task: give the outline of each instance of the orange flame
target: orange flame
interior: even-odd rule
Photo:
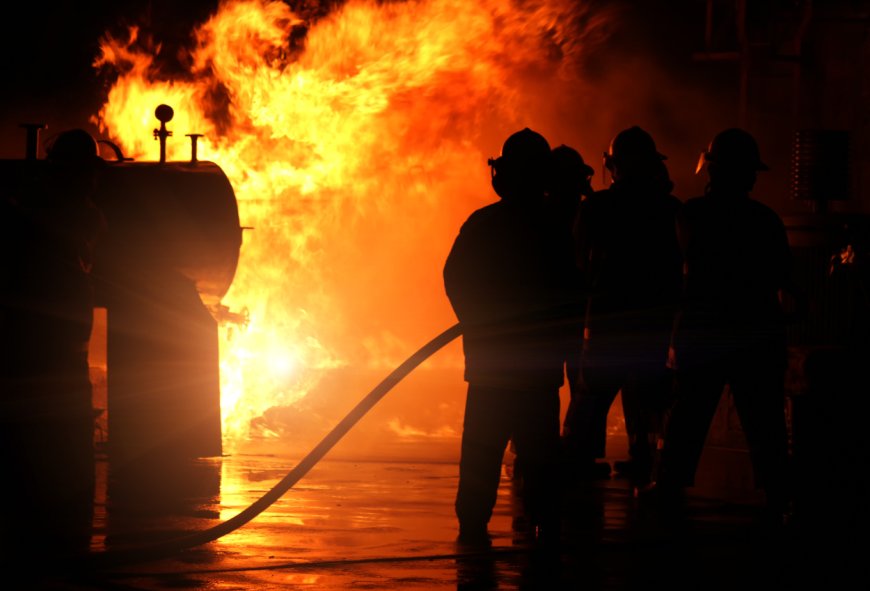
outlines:
[[[112,68],[118,75],[95,122],[135,158],[155,153],[153,108],[161,102],[175,107],[173,126],[180,134],[201,132],[200,157],[220,164],[235,188],[243,225],[255,228],[246,233],[235,281],[223,303],[233,309],[247,308],[251,317],[247,328],[224,326],[221,357],[224,434],[229,445],[249,437],[252,420],[271,407],[292,405],[312,391],[327,372],[343,366],[390,366],[454,320],[441,287],[441,267],[460,224],[471,211],[493,199],[485,163],[508,134],[523,126],[559,128],[545,119],[554,80],[574,76],[583,47],[600,39],[603,20],[571,0],[531,0],[522,2],[445,0],[394,2],[352,0],[319,20],[304,24],[285,3],[262,0],[223,1],[215,15],[197,29],[185,77],[162,78],[154,61],[155,50],[143,50],[134,28],[127,39],[105,38],[96,67]],[[292,50],[287,39],[300,25],[308,26],[303,49]],[[168,159],[186,159],[185,142],[169,141]],[[445,362],[458,363],[457,351]]]

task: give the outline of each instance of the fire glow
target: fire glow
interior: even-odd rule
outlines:
[[[272,407],[293,405],[313,391],[326,373],[347,365],[388,369],[454,320],[441,287],[441,267],[460,224],[473,209],[492,201],[486,159],[509,132],[536,122],[529,110],[551,98],[539,96],[547,81],[572,77],[584,44],[596,42],[604,22],[570,0],[501,1],[421,0],[402,2],[350,1],[311,22],[304,22],[284,3],[261,0],[223,1],[215,15],[195,30],[184,76],[163,77],[154,61],[160,47],[148,47],[134,27],[125,39],[105,38],[95,66],[110,69],[117,75],[95,122],[136,159],[152,159],[156,147],[150,135],[155,105],[168,104],[175,108],[174,133],[201,133],[199,158],[217,163],[229,176],[238,198],[242,224],[254,228],[245,234],[238,271],[223,304],[235,311],[248,310],[247,326],[223,325],[221,349],[222,408],[225,443],[231,445],[251,436],[252,421]],[[167,146],[168,160],[186,160],[190,147],[178,138]],[[287,41],[302,28],[306,31],[300,48]],[[261,425],[259,435],[274,433]]]

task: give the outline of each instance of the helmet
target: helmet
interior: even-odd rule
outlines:
[[[576,198],[593,194],[593,190],[590,183],[591,178],[594,174],[594,169],[585,163],[579,152],[573,148],[563,144],[552,150],[552,174],[548,184],[550,196],[559,199],[567,199],[569,204]]]
[[[51,161],[73,164],[91,164],[100,160],[98,143],[88,132],[82,129],[72,129],[58,134],[47,148],[47,156]]]
[[[758,144],[753,136],[744,130],[737,128],[729,128],[716,135],[710,143],[707,150],[702,154],[702,158],[697,171],[699,171],[704,162],[717,163],[725,166],[745,170],[766,171],[770,168],[761,160]]]
[[[491,167],[493,186],[497,194],[503,197],[517,192],[522,193],[542,187],[546,176],[549,172],[552,157],[549,143],[542,135],[528,128],[524,128],[508,137],[503,146],[501,156],[494,159],[490,158],[488,162]]]
[[[573,148],[563,144],[553,149],[552,154],[557,172],[563,171],[580,176],[588,178],[594,174],[594,169],[585,162],[579,152]]]
[[[547,160],[550,155],[550,146],[546,139],[540,134],[528,128],[524,128],[508,137],[504,143],[500,157],[490,163],[497,167],[504,166],[519,167],[534,166]]]
[[[667,160],[666,156],[658,152],[654,140],[650,134],[638,126],[633,126],[618,133],[613,139],[605,158],[606,163],[618,162],[628,160],[642,160],[651,157],[661,160]]]

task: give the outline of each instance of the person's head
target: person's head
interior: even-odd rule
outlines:
[[[608,150],[604,155],[604,165],[610,172],[614,181],[626,181],[646,179],[659,176],[664,161],[667,157],[658,152],[654,140],[650,134],[638,126],[633,126],[618,133],[613,139]]]
[[[51,140],[47,147],[47,159],[53,162],[66,163],[73,165],[92,165],[99,159],[99,147],[97,141],[86,131],[82,129],[72,129],[60,133]]]
[[[86,131],[82,129],[72,129],[59,133],[47,146],[47,159],[69,192],[86,194],[91,192],[94,188],[97,173],[100,166],[104,162],[99,155],[99,147],[97,141]]]
[[[551,191],[554,195],[571,197],[589,196],[592,192],[590,181],[595,171],[583,159],[578,151],[566,145],[560,145],[552,150],[553,164],[553,176],[551,186]]]
[[[540,197],[545,193],[552,170],[552,157],[549,143],[542,135],[528,128],[524,128],[508,137],[503,146],[500,157],[487,161],[491,167],[493,188],[502,199],[509,200]]]
[[[756,181],[758,171],[766,171],[770,169],[761,159],[758,144],[753,136],[744,130],[737,128],[731,128],[723,131],[715,136],[702,156],[699,163],[698,172],[706,164],[711,187],[734,193],[747,193],[751,191]]]

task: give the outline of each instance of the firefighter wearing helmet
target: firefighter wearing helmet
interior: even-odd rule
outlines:
[[[732,174],[738,171],[750,174],[754,171],[768,171],[769,167],[762,161],[758,145],[754,137],[744,130],[737,128],[731,128],[717,134],[710,143],[708,149],[702,153],[696,173],[700,171],[704,163],[713,163],[713,169],[722,168],[729,170]]]
[[[569,280],[574,261],[564,253],[564,245],[545,199],[553,162],[549,144],[543,136],[527,128],[508,137],[498,158],[490,159],[492,187],[501,199],[472,213],[461,228],[444,265],[445,291],[463,328],[463,344],[468,390],[462,436],[459,483],[456,500],[460,543],[488,544],[487,526],[495,504],[507,442],[512,441],[523,471],[522,496],[534,534],[551,540],[558,537],[556,476],[559,447],[559,390],[563,382],[566,305],[573,297]]]
[[[790,250],[783,221],[772,209],[750,196],[759,171],[767,171],[755,138],[743,129],[732,128],[717,134],[701,156],[710,180],[704,195],[686,201],[680,217],[679,232],[685,258],[684,294],[673,342],[677,381],[677,398],[670,417],[655,488],[661,494],[679,497],[682,490],[692,484],[708,430],[726,383],[730,388],[750,450],[757,485],[764,490],[772,515],[781,517],[787,505],[787,442],[784,409],[784,376],[787,360],[784,313],[780,302],[792,289],[790,274]]]
[[[595,460],[605,456],[608,411],[620,390],[629,440],[629,459],[616,464],[617,471],[632,478],[638,486],[648,482],[664,409],[670,398],[672,376],[665,366],[673,318],[679,295],[682,261],[676,234],[676,215],[681,202],[673,195],[664,156],[658,151],[651,135],[637,125],[617,133],[604,157],[613,182],[581,203],[576,226],[577,259],[584,276],[588,298],[586,309],[584,352],[579,391],[572,394],[563,429],[567,473],[583,478],[607,477],[611,466]]]
[[[582,320],[585,309],[583,276],[576,263],[573,231],[581,203],[594,193],[590,182],[595,170],[585,162],[581,154],[575,149],[566,145],[561,145],[553,149],[554,172],[548,193],[549,206],[559,228],[563,243],[561,249],[566,257],[570,257],[569,267],[573,263],[573,271],[568,278],[576,294],[574,309],[571,313],[578,321],[572,324],[575,333],[567,335],[565,350],[565,371],[572,398],[578,396],[582,386],[580,382],[580,365],[582,360],[583,330]],[[521,467],[515,464],[514,477],[521,475]]]

